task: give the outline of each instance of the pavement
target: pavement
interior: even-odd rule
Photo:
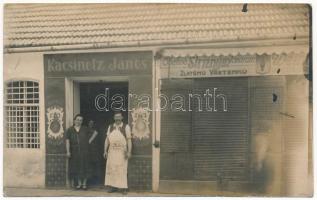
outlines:
[[[217,196],[249,196],[244,193],[230,192],[211,192],[207,194],[202,195],[180,194],[154,193],[156,192],[144,191],[140,192],[134,191],[129,191],[125,196],[121,193],[108,193],[105,188],[90,188],[86,191],[82,190],[77,190],[69,188],[70,189],[60,188],[21,188],[5,187],[3,190],[3,196],[6,197],[126,197],[124,196],[133,197],[175,197],[179,196],[183,197],[185,196],[189,197],[198,196],[210,196],[208,197]]]
[[[3,189],[3,196],[6,197],[62,197],[60,196],[67,197],[122,197],[126,196],[137,197],[144,197],[173,196],[178,196],[180,195],[172,194],[167,194],[148,192],[134,192],[136,191],[128,192],[125,196],[121,193],[109,193],[105,190],[107,189],[97,188],[90,188],[86,191],[82,190],[69,189],[57,188],[17,188],[7,187]]]

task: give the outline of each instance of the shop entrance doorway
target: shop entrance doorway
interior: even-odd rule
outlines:
[[[115,101],[112,99],[119,100],[122,96],[124,104],[122,105],[124,120],[123,120],[126,124],[128,121],[128,82],[79,82],[74,84],[74,116],[78,113],[82,114],[84,118],[83,125],[88,126],[90,120],[94,121],[94,128],[98,133],[94,140],[91,142],[89,151],[90,167],[90,177],[88,180],[88,185],[92,187],[95,186],[103,186],[104,182],[105,172],[105,167],[106,161],[103,157],[104,146],[104,142],[106,137],[106,132],[108,127],[113,121],[113,116],[114,112],[113,107],[119,108],[121,106],[118,104],[111,104]]]

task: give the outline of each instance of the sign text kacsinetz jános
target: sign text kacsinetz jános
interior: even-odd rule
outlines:
[[[67,61],[59,61],[52,58],[53,59],[48,59],[48,69],[47,67],[48,72],[72,72],[70,71],[77,72],[86,72],[90,71],[99,72],[107,71],[126,70],[144,70],[147,68],[147,64],[145,60],[134,59],[124,60],[119,60],[115,58],[114,57],[111,63],[107,63],[103,60],[98,60],[94,58],[90,60],[86,61],[77,60]]]
[[[47,75],[52,76],[60,76],[85,75],[83,76],[92,75],[129,75],[133,73],[142,74],[151,74],[152,60],[152,52],[122,52],[114,53],[112,52],[108,53],[100,52],[95,53],[89,53],[67,54],[49,54],[44,56],[45,67],[45,71]]]

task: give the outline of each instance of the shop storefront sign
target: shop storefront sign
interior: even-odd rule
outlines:
[[[261,55],[247,55],[225,56],[196,56],[174,57],[163,57],[161,61],[161,78],[184,78],[207,77],[224,77],[247,76],[276,75],[286,75],[305,74],[305,67],[306,54],[302,53],[292,53],[290,54],[277,54],[269,55],[265,54]]]
[[[63,54],[45,55],[45,71],[47,75],[52,76],[79,75],[127,75],[132,73],[147,74],[151,73],[151,68],[148,67],[152,64],[151,56],[151,52],[138,52],[130,53],[132,52],[109,53],[97,52],[99,53],[70,54]]]

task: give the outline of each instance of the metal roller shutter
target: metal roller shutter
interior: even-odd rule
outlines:
[[[223,102],[222,98],[216,98],[215,104],[218,111],[209,112],[204,109],[202,112],[193,112],[193,144],[194,172],[195,179],[202,180],[217,180],[217,176],[228,179],[241,181],[247,179],[249,166],[248,162],[249,148],[249,136],[248,113],[248,78],[214,78],[210,79],[195,79],[193,93],[202,94],[208,88],[212,90],[217,87],[216,94],[225,94],[227,102],[227,111],[222,110]]]
[[[163,80],[161,93],[166,94],[169,98],[175,94],[180,94],[186,96],[186,110],[189,106],[188,97],[189,93],[202,95],[203,112],[197,112],[199,106],[193,97],[192,99],[192,112],[177,112],[165,111],[161,113],[161,145],[160,180],[205,180],[212,181],[217,180],[217,175],[234,180],[243,180],[247,179],[249,172],[248,156],[249,148],[248,100],[248,78],[209,78],[207,79],[191,79]],[[228,112],[225,112],[221,109],[223,105],[221,100],[216,99],[217,112],[213,111],[206,111],[205,107],[206,103],[203,95],[208,88],[211,92],[217,87],[217,93],[221,93],[225,95],[228,103]]]
[[[190,112],[172,112],[170,108],[166,110],[161,112],[161,132],[160,175],[161,180],[181,180],[192,179],[193,171],[192,166],[191,143],[192,139],[191,137],[192,129],[191,122],[192,120]],[[191,93],[192,84],[192,80],[184,79],[180,79],[176,80],[162,80],[161,94],[165,94],[170,100],[174,94],[178,94],[187,97],[189,93]],[[185,102],[185,107],[188,108],[188,102]]]

